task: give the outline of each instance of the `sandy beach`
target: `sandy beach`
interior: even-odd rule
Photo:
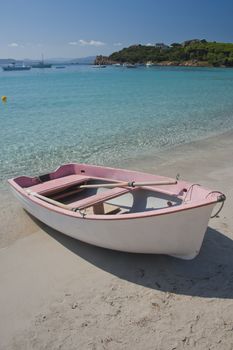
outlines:
[[[202,248],[198,257],[190,261],[179,260],[168,256],[129,254],[97,248],[65,236],[35,220],[24,211],[5,188],[1,192],[0,213],[1,217],[0,224],[0,349],[8,350],[45,349],[88,349],[92,350],[107,349],[152,349],[156,350],[195,349],[233,349],[233,176],[232,152],[233,148],[233,131],[222,135],[180,146],[173,149],[164,151],[152,157],[136,160],[132,159],[118,164],[120,166],[173,177],[178,173],[187,181],[198,183],[223,192],[228,197],[220,216],[210,220]]]

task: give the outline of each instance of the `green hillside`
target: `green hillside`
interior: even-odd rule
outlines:
[[[169,46],[162,44],[156,44],[155,46],[135,45],[123,49],[118,52],[115,52],[108,57],[109,61],[124,63],[124,62],[135,63],[145,63],[149,61],[155,63],[159,63],[176,64],[178,65],[186,62],[190,62],[190,65],[206,65],[219,67],[220,66],[233,67],[233,43],[208,42],[204,40],[196,39],[187,41],[181,44],[177,43],[174,43]]]

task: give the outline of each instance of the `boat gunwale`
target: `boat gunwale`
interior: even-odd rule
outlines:
[[[36,197],[31,196],[19,185],[13,179],[9,179],[8,182],[14,190],[15,190],[28,200],[36,204],[45,208],[50,211],[54,212],[74,218],[89,220],[124,220],[140,219],[144,218],[153,217],[164,215],[173,214],[206,206],[218,203],[218,197],[215,193],[215,199],[208,198],[210,199],[205,198],[205,202],[204,202],[198,204],[194,204],[194,201],[183,203],[178,206],[173,206],[161,209],[157,209],[145,212],[133,213],[127,213],[120,215],[111,214],[106,216],[105,214],[101,215],[96,214],[90,215],[81,214],[79,211],[74,211],[66,209],[60,208],[56,206],[46,202]]]

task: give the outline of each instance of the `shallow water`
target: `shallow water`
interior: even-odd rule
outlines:
[[[51,69],[39,70],[35,69],[25,72],[0,72],[0,94],[8,97],[7,103],[0,103],[0,181],[16,175],[44,173],[55,168],[60,164],[74,161],[110,165],[118,164],[120,160],[158,153],[162,149],[217,134],[233,128],[233,69],[156,67],[131,69],[112,67],[104,69],[94,69],[90,66],[71,66],[61,70]]]

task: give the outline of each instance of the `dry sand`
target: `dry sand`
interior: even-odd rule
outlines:
[[[199,257],[191,261],[185,261],[165,256],[128,254],[103,249],[85,244],[63,235],[38,222],[25,213],[6,190],[1,193],[0,254],[0,349],[18,350],[35,349],[144,349],[172,350],[177,349],[233,349],[233,161],[233,132],[220,136],[181,146],[169,151],[165,151],[154,157],[136,161],[132,160],[118,165],[165,175],[174,176],[179,172],[183,179],[200,183],[214,189],[222,190],[228,197],[220,218],[211,219]]]

